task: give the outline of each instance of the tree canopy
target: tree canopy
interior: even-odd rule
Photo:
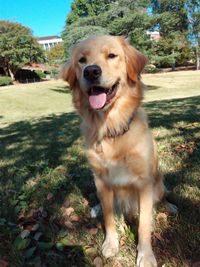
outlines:
[[[192,59],[195,60],[194,53],[194,43],[196,47],[196,57],[197,65],[199,60],[198,55],[200,24],[199,19],[200,15],[200,0],[140,0],[117,0],[92,0],[74,0],[71,7],[71,11],[67,17],[65,29],[63,32],[65,51],[69,51],[70,47],[77,42],[88,37],[90,35],[106,34],[119,35],[123,35],[129,38],[131,44],[148,56],[150,62],[159,67],[165,67],[186,64]],[[159,31],[160,35],[159,41],[152,39],[150,35],[150,31]]]
[[[64,60],[65,55],[64,54],[64,47],[63,43],[59,43],[57,44],[48,51],[47,52],[47,58],[49,63],[54,64],[59,64],[63,62]]]
[[[45,58],[44,53],[42,49],[38,43],[34,38],[30,29],[18,23],[9,22],[9,21],[0,20],[0,65],[4,70],[5,73],[10,76],[14,79],[14,76],[18,69],[22,67],[26,64],[34,62],[35,63],[43,62]]]

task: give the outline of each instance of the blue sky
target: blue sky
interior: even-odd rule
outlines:
[[[65,24],[66,15],[69,13],[72,0],[0,0],[0,20],[8,20],[14,22],[18,22],[32,29],[33,35],[39,37],[44,36],[55,35],[59,35],[63,29]]]

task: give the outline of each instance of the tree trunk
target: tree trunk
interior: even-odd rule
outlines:
[[[174,57],[174,62],[172,64],[172,71],[175,71],[175,59]],[[173,57],[174,55],[174,48],[172,51]]]
[[[200,68],[200,63],[199,50],[198,35],[197,33],[196,38],[196,69],[199,70]]]
[[[2,67],[4,71],[5,75],[9,76],[9,74],[8,69],[4,66],[2,66]]]
[[[8,70],[10,76],[13,82],[15,79],[14,74],[9,67]]]

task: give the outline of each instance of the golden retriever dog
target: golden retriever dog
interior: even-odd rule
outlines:
[[[119,251],[119,242],[117,233],[115,228],[114,211],[114,203],[118,203],[127,215],[132,215],[138,212],[139,216],[137,266],[142,267],[157,266],[151,243],[152,217],[153,204],[161,198],[164,192],[162,177],[159,172],[157,166],[156,152],[154,142],[148,126],[147,117],[141,105],[143,94],[143,85],[141,81],[140,75],[147,61],[144,55],[131,46],[123,37],[105,36],[92,37],[75,45],[72,51],[71,60],[63,68],[62,73],[63,77],[69,84],[72,91],[73,102],[78,112],[82,118],[82,131],[85,138],[87,156],[94,175],[95,182],[103,213],[106,235],[102,248],[102,254],[106,257],[112,257]]]

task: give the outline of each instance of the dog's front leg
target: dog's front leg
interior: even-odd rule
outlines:
[[[96,183],[97,190],[101,203],[103,214],[105,226],[106,233],[106,237],[102,246],[102,253],[106,258],[114,256],[117,252],[118,252],[119,248],[118,236],[116,231],[115,224],[113,208],[113,189],[108,186],[100,179],[96,178],[98,179],[95,179],[95,185]]]
[[[156,267],[157,263],[154,254],[152,250],[151,239],[152,220],[153,198],[153,191],[152,184],[148,184],[139,189],[139,204],[140,208],[139,219],[139,227],[138,231],[139,237],[138,250],[137,263],[137,267]]]

